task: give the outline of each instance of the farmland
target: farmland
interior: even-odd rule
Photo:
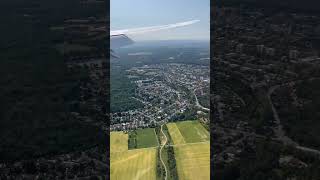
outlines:
[[[179,179],[206,180],[210,179],[210,147],[209,142],[206,143],[188,144],[177,146],[174,147],[177,168]]]
[[[121,132],[111,132],[111,145],[110,160],[111,166],[110,175],[111,179],[142,179],[142,180],[146,179],[150,180],[155,179],[165,178],[165,169],[159,163],[159,158],[161,154],[163,160],[167,170],[168,180],[175,179],[195,179],[204,180],[210,178],[210,136],[208,132],[199,121],[182,121],[184,122],[171,123],[165,124],[165,134],[160,133],[153,128],[141,129],[128,132],[128,134]],[[167,136],[169,142],[166,145],[162,152],[162,153],[157,153],[161,146],[158,141],[158,135],[161,139]]]
[[[110,175],[111,179],[116,180],[136,179],[147,180],[151,180],[156,179],[156,159],[157,149],[155,148],[136,149],[132,150],[128,150],[128,134],[121,132],[111,132],[110,137],[110,141],[111,145],[110,148]],[[149,131],[153,132],[154,135],[154,131]]]
[[[158,142],[155,132],[153,128],[149,128],[145,129],[142,129],[136,130],[137,134],[137,148],[144,148],[151,147],[155,147],[159,145]]]
[[[197,179],[201,180],[210,179],[210,136],[208,131],[203,127],[199,121],[185,121],[181,122],[173,123],[168,123],[167,126],[171,139],[173,142],[174,154],[174,158],[177,166],[177,170],[179,179]]]
[[[140,129],[129,132],[128,148],[131,149],[147,148],[151,147],[155,147],[159,146],[158,139],[156,134],[154,128],[148,128],[144,129]]]
[[[177,126],[183,137],[186,142],[187,143],[191,143],[200,142],[209,141],[210,137],[209,136],[209,132],[201,125],[199,121],[182,121],[184,122],[180,122],[176,123]]]
[[[176,124],[177,123],[169,123],[165,126],[167,126],[169,133],[174,144],[184,144],[185,142],[184,138],[181,133]]]
[[[112,180],[126,180],[130,179],[149,180],[155,180],[156,178],[156,155],[157,149],[155,148],[149,148],[145,149],[140,149],[124,151],[124,152],[111,153],[110,164],[111,165],[110,172],[110,176]]]
[[[122,132],[113,132],[111,133],[110,144],[110,151],[113,152],[117,152],[124,151],[128,150],[128,134],[126,134]]]

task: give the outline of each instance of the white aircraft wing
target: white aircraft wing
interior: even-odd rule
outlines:
[[[128,35],[138,34],[142,34],[150,32],[154,32],[156,31],[170,29],[174,28],[181,27],[193,24],[199,21],[200,20],[191,20],[193,21],[189,21],[172,24],[157,26],[153,26],[140,28],[126,29],[122,30],[118,30],[110,31],[110,54],[114,56],[112,53],[112,49],[114,49],[129,45],[134,43],[134,41],[129,38]]]

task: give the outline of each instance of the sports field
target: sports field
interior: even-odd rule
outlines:
[[[128,134],[126,134],[123,132],[111,132],[110,135],[110,153],[115,152],[119,152],[128,150]]]
[[[192,143],[208,141],[210,140],[210,136],[209,133],[203,126],[199,121],[185,121],[181,122],[177,122],[176,124],[182,135],[186,143]]]
[[[142,129],[136,130],[137,136],[137,148],[141,148],[154,147],[158,146],[158,140],[156,136],[154,128],[145,128],[147,129]]]
[[[111,153],[110,162],[111,167],[110,170],[110,174],[111,180],[155,180],[156,178],[156,161],[157,149],[155,148],[146,148],[144,149],[139,149],[124,151],[123,152]]]
[[[177,123],[170,123],[166,124],[168,130],[171,138],[173,142],[175,145],[178,144],[184,144],[185,142],[184,138],[181,133],[177,125],[175,124]]]
[[[180,180],[209,180],[210,178],[210,146],[209,142],[205,143],[201,143],[191,144],[187,144],[174,146],[175,155],[177,167],[178,175]]]

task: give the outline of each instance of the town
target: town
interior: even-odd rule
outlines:
[[[209,117],[209,107],[203,107],[199,101],[197,96],[202,97],[206,96],[209,97],[208,91],[210,82],[209,76],[210,72],[208,66],[200,65],[185,64],[171,63],[167,64],[158,64],[144,65],[140,67],[133,67],[126,71],[128,77],[134,84],[136,86],[134,96],[133,98],[139,101],[143,104],[143,108],[136,109],[123,112],[116,112],[111,114],[111,120],[110,131],[117,130],[130,130],[139,128],[152,127],[163,124],[170,121],[181,120],[182,115],[187,112],[195,112],[199,116],[203,117],[207,122]]]
[[[298,133],[293,134],[294,125],[302,129],[309,127],[300,120],[300,126],[293,122],[293,117],[289,123],[288,117],[303,116],[298,112],[307,111],[307,107],[316,106],[310,103],[311,99],[298,97],[299,83],[303,81],[311,81],[319,77],[320,60],[318,48],[320,34],[319,27],[320,17],[313,15],[274,11],[247,6],[239,7],[224,7],[214,8],[215,16],[213,22],[215,29],[213,40],[214,53],[212,59],[213,66],[211,76],[213,94],[211,96],[213,105],[211,127],[211,132],[215,138],[211,145],[214,150],[213,161],[215,165],[217,174],[222,173],[224,168],[232,167],[232,164],[247,162],[249,157],[257,158],[253,163],[262,163],[258,159],[257,154],[263,150],[257,148],[263,144],[278,150],[273,153],[280,157],[274,160],[278,166],[265,163],[265,167],[277,168],[281,170],[288,168],[306,168],[319,160],[316,158],[308,163],[302,158],[302,153],[313,157],[320,154],[319,148],[313,148],[311,143],[304,143],[313,136],[305,137]],[[283,146],[289,146],[301,153],[293,155],[292,151],[285,153],[280,153]],[[300,111],[293,108],[288,110],[294,98],[295,107],[300,107]],[[278,94],[282,88],[289,89],[287,93]],[[265,151],[265,156],[272,156],[270,151]],[[260,170],[253,170],[251,174],[255,174]],[[307,85],[299,88],[310,89]],[[302,176],[297,172],[296,177]],[[275,144],[280,145],[275,148]]]

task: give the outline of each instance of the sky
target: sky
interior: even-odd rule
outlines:
[[[111,30],[117,30],[153,26],[164,25],[187,21],[194,20],[200,20],[199,22],[188,26],[148,33],[131,35],[130,38],[136,41],[153,40],[209,40],[210,36],[210,0],[111,0],[110,13],[110,18]]]

